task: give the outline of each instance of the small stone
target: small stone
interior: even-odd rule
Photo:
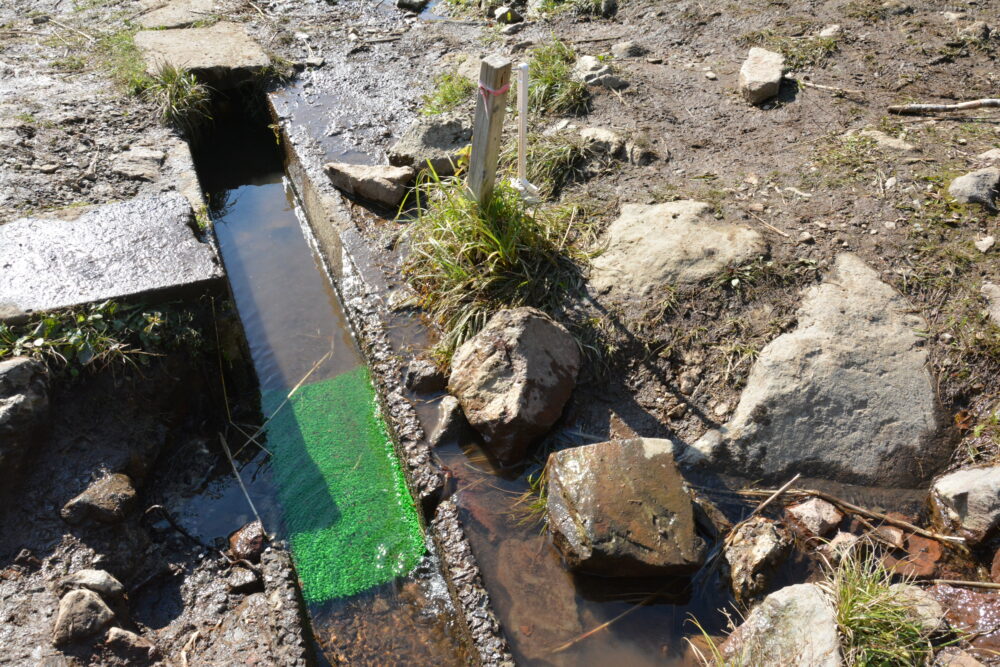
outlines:
[[[815,238],[812,234],[807,231],[802,231],[799,236],[799,243],[804,244],[811,244],[815,242]]]
[[[655,65],[664,63],[663,62],[663,58],[659,57],[650,57],[652,58],[647,58],[646,62],[650,64],[654,64]]]
[[[127,664],[144,664],[158,660],[160,655],[158,650],[152,641],[137,634],[118,627],[113,627],[108,630],[104,645],[111,650],[116,656],[127,661]]]
[[[458,399],[449,395],[442,398],[438,408],[438,419],[428,439],[429,444],[434,447],[449,443],[460,443],[464,435],[469,432],[470,427],[465,417]]]
[[[813,498],[807,501],[786,508],[785,513],[790,523],[802,534],[806,537],[823,537],[836,528],[843,518],[842,514],[833,504],[818,498]]]
[[[27,357],[14,357],[0,361],[0,471],[4,476],[13,478],[34,449],[47,426],[50,404],[48,394],[48,373],[44,364]]]
[[[895,549],[905,549],[905,534],[903,530],[895,526],[889,525],[880,525],[874,529],[875,534]]]
[[[757,105],[777,95],[779,91],[781,81],[784,75],[785,58],[780,54],[757,47],[750,49],[748,57],[741,67],[739,75],[739,87],[743,96],[750,104]]]
[[[958,35],[961,39],[976,42],[984,42],[990,39],[992,31],[990,27],[985,21],[978,20],[958,30]]]
[[[409,363],[404,374],[404,385],[408,390],[418,393],[431,393],[443,390],[446,384],[446,377],[434,362],[428,359],[416,358]]]
[[[987,300],[987,313],[990,318],[995,324],[1000,325],[1000,285],[984,282],[979,293]]]
[[[956,647],[946,647],[938,652],[935,656],[933,667],[985,667],[985,665],[974,657],[969,653]]]
[[[896,137],[893,137],[879,130],[865,129],[857,133],[861,136],[871,139],[881,148],[907,153],[912,153],[919,152],[919,149],[914,145]],[[845,137],[853,136],[854,132],[848,132]]]
[[[630,40],[614,44],[610,49],[615,58],[631,58],[640,57],[648,53],[648,49]]]
[[[268,539],[267,535],[259,521],[254,521],[247,524],[232,534],[229,538],[230,551],[236,560],[246,560],[252,563],[258,563]]]
[[[97,593],[85,589],[69,591],[60,601],[53,634],[53,645],[61,646],[88,638],[101,632],[114,618],[114,614]]]
[[[233,566],[230,570],[229,574],[226,579],[227,588],[234,593],[243,594],[247,594],[263,590],[263,583],[258,575],[253,571],[244,567]]]
[[[840,36],[842,32],[842,27],[838,24],[830,24],[822,29],[818,34],[819,37],[827,39],[830,38],[835,38]]]
[[[152,181],[159,177],[160,167],[166,157],[164,151],[143,147],[134,147],[129,150],[114,157],[111,162],[111,168],[114,173],[138,180]]]
[[[313,56],[311,57],[307,57],[303,62],[307,67],[315,69],[323,67],[325,63],[325,58],[317,56]]]
[[[84,569],[76,572],[64,578],[60,583],[60,592],[77,589],[87,589],[95,592],[108,601],[113,601],[121,598],[125,592],[123,585],[114,577],[105,571],[94,569]]]
[[[974,242],[974,246],[982,253],[987,253],[995,244],[995,237],[991,236],[986,236],[985,238],[979,239]]]
[[[978,544],[988,537],[1000,523],[1000,465],[991,467],[963,469],[945,475],[935,481],[932,487],[932,508],[943,524],[950,527],[968,540],[973,544]]]
[[[522,22],[523,18],[513,6],[499,6],[494,12],[494,17],[497,22],[503,24],[512,24]]]
[[[514,23],[503,26],[500,31],[503,35],[513,35],[518,33],[522,31],[525,26],[525,23]]]
[[[642,135],[628,140],[625,145],[625,156],[630,164],[638,166],[645,166],[649,164],[656,158],[656,154],[649,148],[649,140]],[[669,150],[662,158],[666,160],[670,158]]]
[[[701,372],[700,369],[690,369],[681,373],[678,380],[678,387],[681,393],[685,395],[691,395],[697,386],[700,379]]]
[[[893,176],[886,180],[883,187],[887,190],[893,189],[897,185],[898,181],[897,177]]]
[[[714,71],[706,71],[704,74],[705,78],[711,81],[714,81],[718,78]]]
[[[92,483],[85,491],[68,502],[59,513],[67,523],[78,524],[91,520],[103,523],[119,523],[135,502],[136,492],[129,477],[119,472],[102,478]]]
[[[747,604],[764,590],[770,576],[778,565],[786,556],[791,545],[791,538],[779,524],[764,517],[756,516],[738,525],[728,538],[724,553],[733,594],[739,603]]]
[[[839,531],[822,549],[825,554],[835,563],[854,549],[861,539],[858,535],[844,531]]]
[[[397,0],[396,6],[400,9],[416,13],[422,12],[429,2],[429,0]]]
[[[586,128],[580,131],[581,136],[588,148],[596,153],[613,157],[617,156],[623,149],[625,145],[624,139],[616,133],[610,130],[602,128]]]
[[[416,174],[412,167],[374,166],[330,162],[323,166],[334,186],[350,194],[390,206],[398,206],[405,195],[407,186]]]
[[[907,4],[901,0],[888,0],[882,4],[882,8],[890,15],[900,15],[912,12],[912,8]]]
[[[949,193],[957,202],[969,204],[979,204],[992,211],[996,210],[995,202],[1000,184],[1000,168],[984,168],[961,176],[953,180],[949,187]]]
[[[720,402],[713,408],[713,412],[716,416],[721,417],[725,416],[729,412],[730,408],[729,404],[725,402]]]
[[[927,633],[933,633],[946,629],[945,613],[941,604],[930,594],[918,586],[905,583],[898,583],[890,585],[890,591],[894,593],[897,600],[905,604],[911,617],[918,622],[922,630]]]

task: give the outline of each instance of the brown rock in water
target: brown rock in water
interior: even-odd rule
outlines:
[[[114,614],[97,593],[86,589],[70,591],[60,601],[53,634],[53,642],[57,647],[91,637],[104,629],[114,619]]]
[[[943,552],[940,542],[912,534],[906,534],[904,550],[886,555],[883,561],[887,569],[896,574],[911,578],[929,578],[934,576],[937,571],[939,563],[943,556]]]
[[[229,537],[230,550],[234,558],[238,560],[242,559],[254,563],[258,563],[268,539],[267,535],[259,521],[253,521],[243,526]]]
[[[733,594],[738,602],[745,604],[763,592],[773,571],[786,556],[791,545],[791,538],[786,529],[776,522],[761,516],[757,516],[739,524],[729,538],[724,554]]]
[[[65,521],[72,524],[79,524],[89,520],[105,523],[116,523],[121,522],[134,503],[137,494],[128,475],[116,473],[102,478],[94,482],[83,492],[68,502],[59,513]]]
[[[833,504],[818,498],[813,498],[807,501],[786,508],[785,513],[789,523],[796,531],[804,537],[823,537],[836,528],[843,518],[842,514]]]
[[[565,450],[552,454],[548,462],[547,512],[554,543],[572,569],[593,574],[622,577],[690,574],[699,568],[705,556],[705,543],[696,533],[692,503],[674,460],[672,443],[667,440],[638,438],[629,440],[604,442]]]
[[[580,365],[580,354],[576,342],[568,331],[539,310],[527,307],[500,311],[491,318],[484,329],[458,349],[452,360],[448,389],[460,402],[467,421],[482,435],[488,450],[504,465],[516,464],[523,459],[530,445],[547,432],[560,415],[574,388]]]

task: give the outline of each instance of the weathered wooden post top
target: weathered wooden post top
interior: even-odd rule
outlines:
[[[471,197],[481,205],[489,201],[493,191],[496,174],[500,142],[512,67],[510,60],[500,55],[492,55],[482,61],[478,90],[478,97],[474,123],[467,184]]]

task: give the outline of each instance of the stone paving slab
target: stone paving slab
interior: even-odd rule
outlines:
[[[235,86],[249,78],[256,72],[270,64],[270,58],[250,36],[242,25],[229,22],[220,22],[210,27],[160,30],[142,30],[135,35],[135,43],[145,59],[147,72],[155,75],[164,62],[191,70],[201,79],[217,88],[226,88]]]
[[[201,21],[205,21],[213,17],[215,6],[215,0],[173,0],[169,2],[162,0],[147,0],[141,4],[149,10],[137,19],[137,23],[144,28],[154,29],[175,28],[184,28]]]
[[[74,219],[46,218],[23,218],[0,226],[0,321],[20,317],[27,313],[44,311],[98,301],[138,296],[150,292],[196,286],[222,278],[224,271],[212,246],[198,240],[193,230],[190,204],[183,196],[173,193],[83,209]]]

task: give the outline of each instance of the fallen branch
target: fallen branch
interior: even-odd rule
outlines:
[[[253,503],[240,475],[225,439],[221,433],[218,433],[219,439],[226,454],[235,476],[240,487],[258,523],[263,527],[264,525]]]
[[[768,223],[758,216],[752,213],[749,214],[763,225],[772,231],[779,234],[784,237],[790,238],[790,235],[782,230],[779,229]]]
[[[802,80],[796,80],[792,79],[793,82],[800,86],[831,92],[837,95],[849,95],[864,96],[864,91],[859,90],[842,88],[838,87],[820,84]]]
[[[84,32],[71,26],[65,24],[55,19],[50,18],[50,21],[54,24],[58,26],[76,33],[82,36],[87,39],[92,43],[97,41],[95,37]]]
[[[948,112],[991,107],[1000,107],[1000,98],[987,98],[954,104],[917,104],[897,105],[888,107],[887,111],[892,114],[907,115],[919,115],[933,113]]]
[[[1000,590],[1000,583],[968,581],[962,580],[936,579],[932,579],[928,583],[955,586],[973,587],[978,588]]]
[[[786,491],[801,477],[801,474],[797,474],[775,492],[774,492],[749,515],[745,521],[753,517],[758,514],[772,502]]]

